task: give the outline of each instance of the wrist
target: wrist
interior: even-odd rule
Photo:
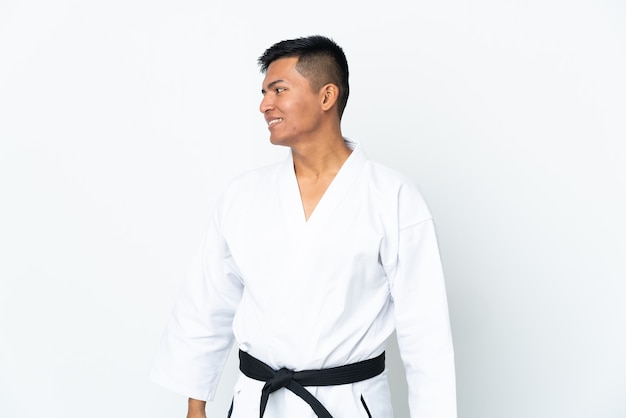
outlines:
[[[187,418],[206,418],[205,406],[206,408],[206,401],[197,400],[189,397],[188,405],[188,409]]]

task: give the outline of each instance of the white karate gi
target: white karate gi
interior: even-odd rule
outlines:
[[[194,399],[212,400],[234,336],[240,348],[277,370],[284,366],[295,371],[339,366],[375,357],[385,349],[387,339],[395,328],[409,388],[411,418],[456,418],[454,360],[445,289],[433,222],[427,207],[415,186],[395,171],[368,160],[357,142],[345,139],[352,151],[307,221],[304,214],[291,156],[282,163],[248,172],[236,178],[219,199],[203,245],[187,277],[160,346],[151,376],[157,383]],[[307,387],[336,418],[368,417],[361,396],[374,418],[393,417],[386,374],[355,384],[319,388]],[[283,388],[270,395],[264,418],[293,418],[316,417],[309,405],[289,391]],[[262,383],[240,375],[234,390],[233,418],[258,418]]]

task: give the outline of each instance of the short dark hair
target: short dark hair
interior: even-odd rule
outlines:
[[[340,89],[337,104],[340,119],[342,117],[349,95],[349,85],[348,81],[349,73],[347,59],[342,49],[332,39],[318,35],[281,41],[268,48],[258,59],[262,74],[266,72],[271,63],[278,59],[285,58],[298,57],[296,68],[298,72],[308,79],[313,89],[317,92],[324,85],[328,83],[335,84]]]

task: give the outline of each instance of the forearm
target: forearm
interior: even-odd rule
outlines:
[[[454,355],[444,279],[437,247],[433,224],[429,221],[401,230],[397,269],[394,278],[392,293],[394,300],[394,310],[399,348],[406,371],[409,388],[409,403],[412,417],[433,418],[456,418],[456,399]]]
[[[205,410],[206,402],[197,399],[189,398],[188,405],[188,409],[187,418],[206,418],[206,414]]]

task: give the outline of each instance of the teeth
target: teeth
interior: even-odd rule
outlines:
[[[274,124],[282,121],[282,118],[277,118],[279,119],[274,119],[268,122],[268,125],[271,126]]]

